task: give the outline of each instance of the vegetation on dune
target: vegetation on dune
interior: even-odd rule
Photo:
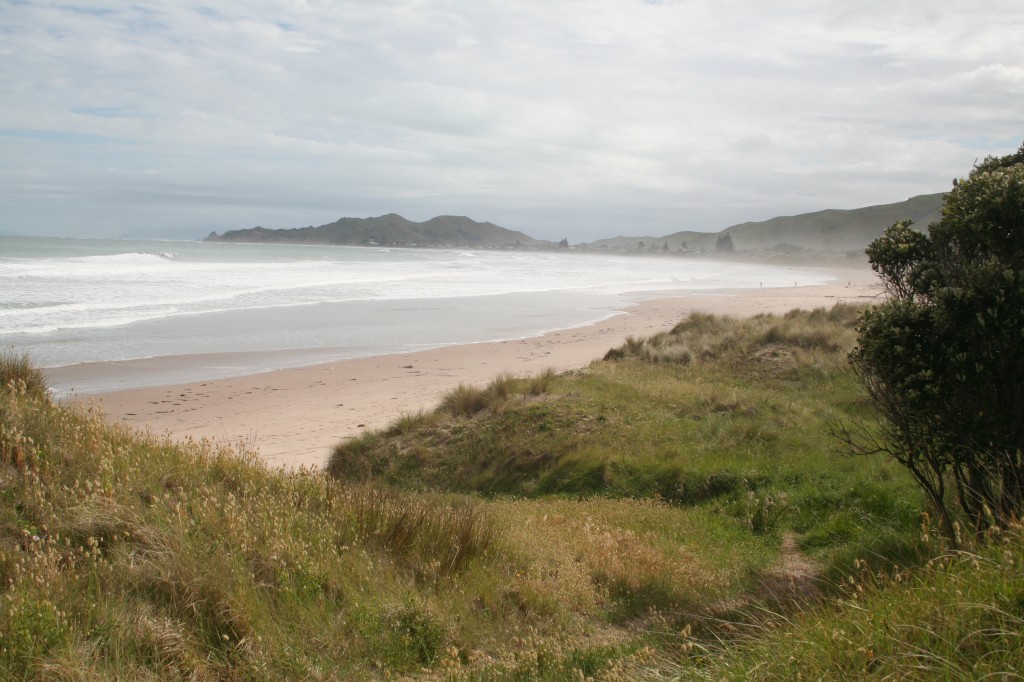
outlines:
[[[628,679],[649,680],[759,680],[800,679],[835,680],[870,679],[953,680],[1014,679],[1020,676],[1024,657],[1019,643],[1024,627],[1024,575],[1019,568],[1024,557],[1024,535],[1018,525],[1008,531],[995,533],[980,542],[968,540],[964,548],[954,551],[937,542],[929,546],[934,558],[915,570],[873,571],[866,562],[858,562],[833,598],[812,609],[786,611],[748,610],[746,620],[715,623],[717,636],[700,635],[698,630],[686,630],[668,646],[651,653],[651,659],[630,667]]]
[[[18,354],[9,350],[2,350],[0,354],[0,380],[4,386],[12,382],[21,390],[35,397],[40,397],[46,394],[47,388],[46,380],[41,370],[33,366],[27,354]]]
[[[577,669],[597,674],[644,647],[643,623],[656,607],[687,614],[744,594],[752,575],[775,560],[775,543],[730,521],[656,500],[480,499],[341,483],[321,473],[270,471],[251,455],[207,442],[176,444],[105,423],[100,414],[80,404],[51,404],[44,386],[28,387],[39,373],[23,362],[5,362],[0,396],[0,677],[188,679],[378,679],[388,676],[449,676],[454,679],[572,679]],[[515,383],[529,396],[555,377]]]
[[[99,416],[80,407],[56,406],[10,379],[0,394],[1,515],[0,524],[0,579],[5,586],[0,607],[0,678],[84,676],[147,679],[224,677],[285,679],[332,673],[339,678],[375,677],[374,671],[414,669],[437,661],[454,636],[439,597],[476,571],[491,548],[493,534],[477,503],[336,485],[312,471],[289,475],[268,471],[251,457],[206,443],[176,445],[106,425]]]
[[[838,307],[740,320],[695,313],[667,333],[629,341],[583,371],[527,377],[500,376],[484,387],[459,386],[433,411],[401,415],[384,429],[346,441],[334,449],[327,472],[268,470],[253,454],[206,442],[176,443],[107,423],[87,405],[51,403],[42,375],[23,357],[7,353],[0,360],[0,673],[3,679],[425,679],[464,680],[913,679],[961,679],[1018,674],[1023,669],[1024,533],[1012,522],[954,547],[931,527],[923,495],[904,468],[887,456],[841,457],[828,427],[843,419],[872,423],[873,408],[845,357],[856,341],[857,307]]]
[[[763,535],[778,537],[784,530],[800,533],[806,550],[830,560],[872,551],[888,555],[913,554],[910,532],[917,524],[922,503],[909,478],[883,456],[864,461],[835,456],[836,445],[827,428],[835,419],[866,418],[869,408],[845,359],[854,342],[859,308],[842,305],[831,308],[738,320],[695,312],[670,331],[647,339],[631,339],[583,372],[545,378],[539,391],[536,380],[501,377],[485,388],[460,387],[444,398],[438,409],[380,433],[367,433],[336,446],[327,470],[343,480],[381,482],[418,490],[537,497],[655,498]]]

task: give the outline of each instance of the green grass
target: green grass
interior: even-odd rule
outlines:
[[[922,507],[920,494],[896,464],[882,458],[840,457],[828,426],[834,420],[866,417],[870,410],[844,358],[855,337],[856,307],[838,306],[833,309],[760,316],[740,321],[697,312],[670,331],[647,339],[634,338],[582,372],[546,377],[543,392],[526,390],[530,380],[502,377],[486,389],[458,388],[446,397],[431,419],[401,433],[367,434],[337,446],[329,469],[343,480],[373,479],[406,488],[487,495],[658,498],[675,505],[694,506],[700,513],[725,515],[759,533],[798,532],[809,552],[846,561],[864,552],[897,552],[904,559]],[[481,397],[468,410],[452,409],[470,394],[491,395],[497,383],[504,387],[501,399],[489,407]]]
[[[0,678],[79,677],[164,679],[190,676],[271,679],[303,678],[372,679],[455,667],[464,672],[518,665],[530,641],[551,652],[571,641],[580,661],[630,648],[634,638],[624,625],[657,605],[690,610],[745,591],[748,569],[770,565],[777,548],[727,522],[654,500],[497,500],[342,483],[319,472],[286,473],[269,470],[251,455],[208,442],[176,444],[105,423],[101,415],[81,405],[55,405],[45,396],[13,382],[0,391],[0,619]],[[403,418],[395,437],[420,420]],[[603,632],[600,645],[589,640],[596,631]],[[569,670],[563,660],[551,669]]]
[[[0,679],[248,679],[643,680],[749,678],[965,678],[1021,672],[1024,540],[1016,529],[958,555],[921,533],[922,498],[904,474],[885,459],[840,457],[828,432],[829,419],[871,416],[843,357],[853,338],[854,310],[841,308],[739,321],[697,314],[655,339],[636,339],[581,372],[523,377],[501,376],[484,388],[460,387],[434,411],[399,415],[385,428],[338,445],[326,471],[271,471],[252,454],[207,441],[176,444],[107,423],[89,406],[51,403],[40,373],[22,356],[3,356],[0,390]]]
[[[633,679],[728,679],[745,680],[806,679],[884,679],[945,680],[1016,679],[1024,667],[1024,576],[1019,569],[1024,558],[1024,536],[1019,526],[967,551],[944,551],[939,545],[932,548],[937,555],[924,566],[911,570],[874,571],[865,563],[858,561],[836,598],[809,610],[784,614],[765,611],[751,615],[743,632],[715,641],[695,637],[690,633],[674,639],[675,653],[669,656],[670,646],[662,647],[663,659],[631,669]]]

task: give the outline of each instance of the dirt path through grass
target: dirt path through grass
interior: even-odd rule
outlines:
[[[762,589],[769,598],[776,601],[787,601],[813,599],[820,591],[821,566],[800,550],[797,534],[791,531],[783,534],[781,545],[781,555],[778,563],[761,582]]]

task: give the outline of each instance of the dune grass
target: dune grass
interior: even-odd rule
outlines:
[[[99,413],[82,404],[60,405],[12,380],[0,394],[0,678],[263,679],[379,679],[390,676],[447,674],[472,677],[484,670],[517,669],[535,644],[560,660],[553,668],[569,673],[577,659],[602,665],[639,646],[627,623],[658,605],[690,610],[745,591],[750,571],[770,564],[776,553],[772,544],[692,511],[652,500],[593,500],[581,506],[560,499],[486,501],[470,497],[342,483],[319,472],[272,472],[250,454],[205,441],[176,444],[105,423]],[[722,545],[722,532],[736,540]]]
[[[1024,574],[1019,570],[1024,556],[1024,529],[1018,526],[978,543],[968,539],[969,549],[952,550],[939,544],[932,545],[933,558],[918,568],[875,571],[866,563],[858,561],[842,585],[837,587],[835,598],[806,610],[779,613],[768,610],[749,612],[745,624],[715,639],[695,637],[693,629],[684,631],[649,659],[630,664],[627,678],[640,680],[689,679],[744,680],[812,679],[829,680],[874,679],[952,680],[1017,679],[1024,664]]]
[[[21,356],[4,357],[0,385],[0,679],[644,680],[735,679],[969,679],[1012,676],[1024,668],[1020,639],[1024,620],[1024,537],[1016,528],[954,554],[922,522],[923,503],[907,476],[883,459],[841,457],[827,434],[828,419],[869,414],[844,360],[856,315],[848,309],[737,320],[698,314],[659,339],[635,339],[580,373],[500,378],[480,389],[461,387],[435,411],[399,415],[385,428],[339,445],[326,472],[270,470],[251,453],[206,441],[178,443],[106,423],[89,405],[51,403],[42,376]]]
[[[19,387],[34,395],[43,395],[47,390],[47,383],[42,371],[32,364],[27,354],[19,354],[11,350],[0,350],[0,385],[7,386],[11,388]]]
[[[865,417],[871,411],[845,361],[855,339],[856,307],[842,305],[829,309],[757,316],[743,321],[696,312],[670,331],[647,339],[634,338],[582,372],[545,377],[543,392],[528,391],[530,380],[501,377],[485,390],[460,387],[448,395],[428,422],[399,434],[367,434],[336,446],[329,469],[343,479],[380,481],[409,488],[489,495],[655,498],[710,514],[724,514],[751,531],[772,536],[789,529],[800,534],[803,548],[830,561],[848,561],[865,551],[904,558],[914,552],[911,539],[923,502],[912,483],[895,464],[883,458],[841,457],[827,427],[834,420]],[[469,409],[452,409],[469,394],[492,395],[498,382],[505,388],[490,407],[482,397]]]

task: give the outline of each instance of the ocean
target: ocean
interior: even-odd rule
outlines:
[[[96,362],[152,360],[149,371],[118,372],[116,366],[74,387],[78,395],[135,386],[211,379],[343,359],[413,351],[449,345],[524,338],[589,324],[616,314],[637,301],[679,292],[818,284],[833,278],[805,269],[671,257],[642,257],[564,252],[490,251],[156,241],[0,237],[0,347],[28,353],[38,367],[56,368]],[[190,356],[185,370],[176,362],[174,372],[160,371],[158,358]],[[72,387],[58,384],[53,387],[59,395]]]

